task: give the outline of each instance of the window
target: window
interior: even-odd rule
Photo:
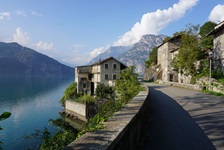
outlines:
[[[114,65],[113,63],[113,69],[116,69],[117,68],[115,63]]]
[[[116,80],[116,74],[113,74],[113,80]]]
[[[105,63],[105,69],[108,69],[109,68],[107,63],[106,65]]]
[[[108,80],[109,79],[109,75],[107,74],[105,74],[105,80]]]
[[[86,83],[83,83],[83,88],[86,88]]]

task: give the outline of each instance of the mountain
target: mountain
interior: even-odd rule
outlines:
[[[0,76],[36,76],[57,77],[66,77],[66,76],[70,77],[74,76],[74,69],[71,67],[66,66],[51,58],[47,56],[37,52],[29,48],[25,47],[22,46],[17,43],[8,43],[0,42]]]
[[[138,43],[134,44],[133,48],[126,52],[120,55],[119,54],[118,60],[119,60],[124,63],[128,66],[132,66],[131,65],[136,67],[135,72],[139,74],[143,74],[144,72],[144,61],[149,58],[149,53],[154,47],[159,45],[162,44],[163,39],[167,36],[163,35],[155,35],[149,34],[142,36],[142,37]]]
[[[98,61],[100,59],[104,59],[112,56],[117,59],[123,63],[128,66],[132,66],[131,65],[135,66],[135,72],[142,75],[143,73],[144,75],[144,61],[149,58],[149,53],[154,47],[159,45],[162,44],[163,39],[167,36],[163,35],[155,35],[150,34],[142,36],[142,37],[139,42],[135,43],[134,46],[128,47],[123,46],[115,47],[111,47],[103,53],[102,53],[89,62],[91,64]]]
[[[104,52],[100,54],[94,58],[88,63],[91,64],[92,64],[96,62],[100,59],[102,60],[106,58],[111,57],[118,58],[118,56],[127,51],[132,47],[129,46],[113,46],[109,48]]]

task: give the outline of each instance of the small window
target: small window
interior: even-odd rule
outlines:
[[[117,65],[115,64],[113,64],[113,69],[116,69],[117,67]]]
[[[108,80],[109,79],[109,75],[107,74],[105,74],[105,80]]]
[[[113,80],[116,80],[116,74],[113,74]]]
[[[107,63],[106,65],[105,63],[105,69],[108,69],[109,68]]]

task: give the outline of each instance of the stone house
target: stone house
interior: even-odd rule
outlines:
[[[181,42],[181,36],[179,35],[173,37],[167,41],[158,46],[157,65],[158,66],[157,68],[158,74],[157,79],[162,81],[165,82],[174,82],[183,83],[187,84],[190,83],[190,78],[189,76],[185,76],[183,73],[175,71],[172,67],[171,64],[176,54],[178,54],[178,50],[180,46]]]
[[[101,84],[113,86],[118,78],[118,75],[121,71],[122,70],[126,68],[126,66],[119,61],[112,57],[110,57],[108,58],[101,61],[101,60],[91,65],[83,66],[77,66],[75,69],[75,81],[77,84],[77,92],[80,93],[80,92],[87,93],[93,95],[97,86],[97,85]]]
[[[214,68],[224,71],[224,21],[223,21],[216,26],[215,27],[211,32],[209,32],[207,36],[214,35],[213,44],[214,44],[213,57]]]

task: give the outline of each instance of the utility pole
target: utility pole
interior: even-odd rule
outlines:
[[[213,53],[209,48],[208,53],[209,59],[209,63],[210,67],[208,68],[210,68],[209,75],[209,90],[211,90],[211,67],[212,61]]]

